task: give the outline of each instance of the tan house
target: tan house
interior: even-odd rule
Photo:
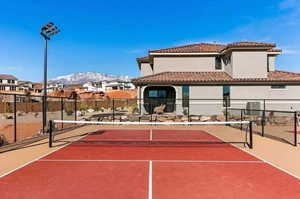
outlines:
[[[18,81],[16,77],[12,75],[6,74],[0,74],[0,91],[16,91],[18,86]]]
[[[150,112],[154,109],[149,104],[167,104],[165,111],[170,112],[184,113],[187,106],[191,114],[217,114],[222,110],[224,106],[240,108],[244,107],[253,100],[270,99],[278,99],[274,101],[267,102],[267,109],[286,110],[300,110],[300,103],[295,99],[300,99],[300,73],[296,73],[276,70],[276,57],[281,54],[281,49],[276,49],[275,43],[249,42],[237,42],[228,44],[202,43],[175,47],[149,51],[148,56],[137,58],[138,65],[140,72],[140,77],[133,79],[133,83],[137,86],[141,100],[141,109],[145,112]],[[256,108],[262,108],[261,100],[256,106]],[[218,100],[208,100],[210,99],[220,99]],[[290,100],[295,100],[290,104]]]

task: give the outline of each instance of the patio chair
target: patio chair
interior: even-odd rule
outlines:
[[[166,106],[165,104],[162,104],[154,108],[153,112],[156,114],[160,114],[164,113],[164,108],[165,110]]]

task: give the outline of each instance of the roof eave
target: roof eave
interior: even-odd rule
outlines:
[[[145,85],[153,85],[157,84],[162,85],[171,85],[169,84],[176,85],[181,85],[185,84],[194,85],[236,85],[275,85],[273,84],[282,85],[300,85],[300,80],[298,81],[285,81],[276,80],[272,81],[222,81],[208,82],[202,81],[204,82],[198,81],[191,82],[185,81],[152,81],[142,82],[140,81],[132,82],[133,84],[138,86]]]
[[[203,52],[195,53],[197,52],[189,53],[163,53],[153,52],[149,52],[149,55],[156,56],[158,55],[163,56],[167,56],[171,55],[172,57],[172,55],[177,56],[175,55],[179,56],[178,55],[180,56],[181,54],[182,56],[189,55],[219,55],[219,53],[217,52]]]

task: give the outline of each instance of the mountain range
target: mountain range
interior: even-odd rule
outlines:
[[[131,78],[129,76],[125,75],[117,75],[109,74],[94,72],[79,72],[81,73],[77,73],[61,76],[57,77],[49,80],[50,83],[62,83],[66,85],[77,84],[83,84],[87,82],[91,82],[91,81],[95,82],[107,80],[109,81],[111,80],[115,80],[117,79],[125,81],[130,81]]]

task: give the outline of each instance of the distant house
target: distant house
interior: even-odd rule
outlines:
[[[117,80],[104,81],[103,84],[105,88],[105,90],[131,90],[135,89],[135,88],[134,84],[130,81],[128,81],[116,79]]]
[[[47,86],[47,91],[50,92],[51,92],[63,89],[65,87],[64,84],[60,83],[48,83]]]
[[[175,112],[182,115],[188,108],[191,114],[218,114],[222,111],[224,107],[246,107],[246,103],[251,103],[251,99],[283,99],[277,101],[267,102],[267,109],[288,110],[300,110],[300,102],[291,104],[291,101],[285,101],[285,99],[300,99],[300,74],[298,73],[276,70],[276,57],[281,54],[281,49],[276,49],[275,43],[250,42],[238,42],[226,44],[202,43],[155,50],[150,50],[147,56],[136,59],[140,72],[140,78],[133,79],[133,83],[138,87],[139,97],[143,99],[141,103],[142,112],[150,112],[154,109],[148,104],[167,104],[165,112]],[[256,108],[262,109],[263,105],[260,101]],[[204,99],[223,99],[223,101],[213,101]],[[234,101],[230,99],[241,99],[241,101]]]
[[[36,93],[42,93],[43,89],[43,84],[39,83],[33,83],[33,92]]]
[[[29,91],[33,91],[34,83],[29,81],[18,81],[18,91],[24,92]]]
[[[18,80],[15,76],[7,74],[0,74],[0,91],[16,91],[18,86]]]
[[[103,83],[101,82],[88,82],[82,85],[85,91],[92,91],[94,92],[103,91],[106,89],[104,88],[103,87]]]
[[[101,91],[104,92],[108,90],[130,90],[135,89],[135,87],[132,83],[131,81],[127,81],[116,79],[114,80],[107,80],[96,82],[88,82],[84,84],[83,85],[85,91],[90,91],[97,92]]]

